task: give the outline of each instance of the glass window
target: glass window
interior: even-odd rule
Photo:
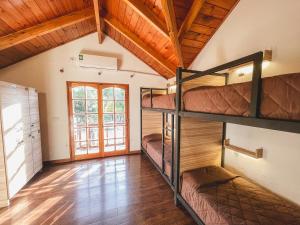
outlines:
[[[85,113],[85,100],[73,100],[73,113]]]
[[[114,100],[114,92],[113,88],[107,88],[103,89],[102,93],[103,97],[103,100]]]
[[[121,113],[125,112],[125,102],[123,101],[116,101],[116,107],[115,112],[117,113]]]
[[[96,88],[88,87],[86,87],[86,93],[87,99],[98,99],[98,93]]]
[[[114,123],[114,115],[112,114],[103,114],[103,121],[104,125],[110,125]]]
[[[98,101],[96,100],[87,100],[87,112],[90,113],[97,113],[98,111]]]
[[[114,113],[114,101],[103,101],[103,112],[106,113]]]
[[[88,114],[87,117],[87,122],[88,126],[98,126],[98,114]]]
[[[114,89],[115,95],[115,100],[125,100],[125,90],[120,88],[116,88]]]
[[[83,86],[78,86],[80,87],[76,87],[72,88],[72,98],[75,99],[84,99],[85,97],[85,87]]]

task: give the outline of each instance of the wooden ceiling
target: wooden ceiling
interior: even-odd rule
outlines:
[[[0,0],[0,69],[47,50],[94,32],[98,32],[99,44],[101,44],[107,35],[126,48],[164,77],[169,78],[174,77],[177,66],[188,67],[238,2],[238,0],[120,0]]]

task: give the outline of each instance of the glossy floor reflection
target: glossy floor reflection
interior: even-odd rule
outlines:
[[[183,210],[175,207],[173,203],[173,194],[170,188],[153,166],[144,156],[136,155],[131,156],[113,157],[109,158],[77,162],[63,165],[48,167],[29,184],[19,192],[12,201],[9,207],[0,210],[0,224],[7,224],[26,225],[33,224],[42,225],[55,224],[62,225],[66,224],[119,225],[134,225],[138,224],[149,225],[185,225],[194,224],[188,214]]]

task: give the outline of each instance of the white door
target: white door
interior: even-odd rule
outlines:
[[[29,88],[29,93],[28,91],[29,97],[30,118],[31,139],[32,151],[33,159],[34,175],[42,169],[42,154],[41,143],[40,126],[38,97],[38,94],[35,89],[31,88]]]
[[[28,122],[29,111],[28,102],[28,97],[26,100],[26,94],[28,95],[27,91],[23,88],[1,85],[0,89],[1,103],[1,107],[2,127],[4,147],[5,151],[6,169],[9,193],[10,198],[14,196],[26,183],[33,173],[31,143],[29,135],[30,133],[30,126]]]

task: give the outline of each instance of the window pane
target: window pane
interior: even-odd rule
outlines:
[[[75,127],[80,126],[85,126],[86,124],[86,116],[84,115],[75,115],[73,116],[74,120],[74,125]]]
[[[115,146],[114,143],[115,145],[114,139],[107,139],[109,140],[104,140],[104,151],[106,152],[110,152],[115,150]]]
[[[97,99],[98,97],[97,89],[95,88],[90,87],[86,87],[86,93],[87,99]]]
[[[115,129],[116,134],[116,138],[121,138],[125,137],[125,129],[124,128],[126,127],[122,126],[116,126]]]
[[[103,114],[103,121],[104,125],[112,125],[114,122],[114,114]]]
[[[86,141],[86,128],[82,128],[78,129],[74,129],[74,140],[77,141]]]
[[[99,138],[99,132],[98,128],[89,128],[89,140],[98,140]]]
[[[87,142],[75,142],[75,154],[78,155],[87,154]]]
[[[79,87],[76,87],[72,88],[72,98],[75,99],[73,98],[78,99],[84,99],[85,97],[85,87],[83,86]]]
[[[115,114],[116,119],[116,123],[125,123],[125,114]]]
[[[112,101],[103,101],[103,112],[106,113],[113,113],[114,111],[114,102]]]
[[[98,101],[96,100],[87,100],[87,112],[90,113],[97,113],[98,111]]]
[[[115,100],[125,100],[125,90],[120,88],[116,88],[114,89],[115,93]]]
[[[114,138],[114,127],[104,127],[104,139],[109,139]]]
[[[91,153],[98,153],[99,151],[99,142],[97,141],[91,141],[89,145],[88,153],[90,154]]]
[[[114,100],[114,95],[113,88],[107,88],[103,89],[102,94],[103,96],[103,100]]]
[[[84,113],[85,111],[85,100],[73,100],[73,113]]]
[[[116,113],[121,113],[125,112],[125,102],[123,101],[116,101],[116,110],[115,108]]]
[[[125,144],[125,139],[123,138],[121,139],[116,139],[116,150],[125,150],[126,145]]]
[[[89,126],[94,126],[92,125],[97,126],[98,126],[98,115],[96,114],[88,114],[87,117],[87,122]]]

